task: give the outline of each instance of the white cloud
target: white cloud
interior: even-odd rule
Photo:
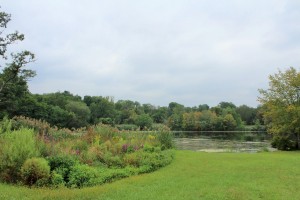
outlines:
[[[120,1],[116,0],[106,1],[89,0],[85,2],[77,0],[52,1],[24,0],[19,0],[17,4],[14,0],[1,3],[2,9],[12,14],[11,27],[25,33],[26,41],[17,47],[29,49],[36,53],[38,60],[31,66],[37,70],[38,76],[30,82],[30,91],[41,93],[68,90],[79,95],[103,95],[113,96],[117,99],[129,99],[161,105],[166,105],[173,100],[191,106],[206,103],[212,106],[217,104],[221,101],[231,101],[237,104],[257,105],[257,89],[267,87],[267,76],[276,72],[278,68],[289,66],[299,67],[300,33],[299,11],[300,4],[292,0],[240,1],[236,0],[222,1],[197,1],[193,0],[183,1]]]

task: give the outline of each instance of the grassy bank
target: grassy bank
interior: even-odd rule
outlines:
[[[46,189],[30,189],[22,187],[11,186],[0,184],[0,199],[123,199],[214,199],[291,199],[299,199],[300,193],[300,152],[284,152],[262,153],[251,154],[237,153],[204,153],[185,151],[177,151],[175,159],[172,164],[153,173],[130,177],[113,183],[95,187],[80,189],[58,189],[54,190]]]

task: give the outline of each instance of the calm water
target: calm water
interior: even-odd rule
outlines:
[[[174,132],[175,138],[175,144],[177,149],[184,150],[189,150],[211,152],[248,152],[269,151],[273,151],[276,149],[271,148],[270,141],[270,135],[262,132]]]

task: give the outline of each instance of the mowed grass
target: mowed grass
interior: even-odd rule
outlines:
[[[300,199],[300,152],[272,152],[250,154],[244,153],[209,153],[185,151],[177,151],[175,159],[172,164],[153,173],[136,176],[128,178],[100,186],[81,189],[30,189],[23,187],[19,187],[0,184],[0,199],[119,199],[123,200],[130,199],[135,199],[139,200],[148,199],[180,199],[184,200],[191,199],[236,199],[240,200],[247,199],[286,199],[293,200]]]

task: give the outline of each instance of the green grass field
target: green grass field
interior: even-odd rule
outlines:
[[[300,152],[272,152],[250,154],[244,153],[209,153],[185,151],[177,151],[175,159],[172,164],[153,173],[136,176],[117,181],[116,182],[95,187],[80,189],[59,189],[55,190],[47,189],[30,189],[23,187],[19,187],[0,184],[0,199],[113,199],[130,200],[135,199],[139,200],[146,199],[180,199],[184,200],[191,199],[236,199],[240,200],[247,199],[284,199],[293,200],[300,199]]]

